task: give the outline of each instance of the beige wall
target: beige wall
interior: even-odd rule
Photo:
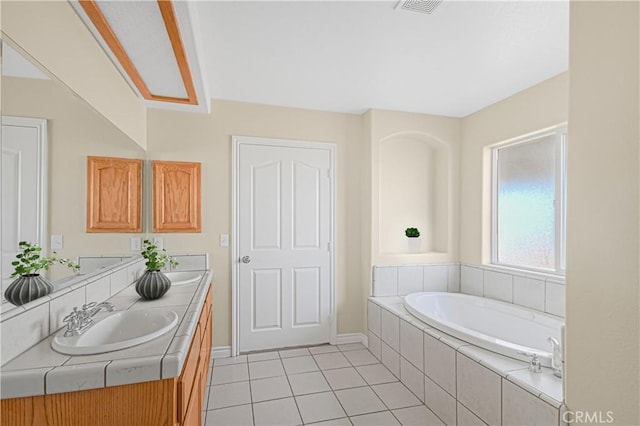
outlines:
[[[143,148],[146,146],[146,108],[122,77],[73,9],[68,1],[3,1],[1,28],[4,35],[23,49],[52,74],[90,104]]]
[[[231,135],[332,142],[337,143],[337,283],[338,333],[364,332],[365,326],[365,299],[363,295],[361,274],[360,231],[361,216],[360,207],[362,133],[361,116],[353,115],[224,101],[213,101],[211,114],[182,113],[163,110],[149,110],[149,141],[148,158],[168,160],[202,161],[202,201],[203,209],[202,234],[163,234],[165,249],[178,252],[209,252],[214,276],[214,346],[229,346],[231,341],[231,267],[230,248],[218,247],[219,234],[231,234]]]
[[[47,119],[49,159],[49,234],[61,234],[64,239],[64,249],[58,251],[61,256],[73,258],[79,255],[122,253],[129,252],[129,234],[86,234],[86,155],[137,158],[145,159],[144,150],[67,88],[51,80],[41,80],[10,77],[2,77],[2,114]],[[51,271],[51,278],[56,279],[69,273],[65,268],[55,267]]]
[[[640,311],[639,270],[639,163],[640,71],[639,62],[640,14],[638,2],[570,2],[570,45],[568,189],[566,340],[566,401],[570,410],[612,412],[616,425],[640,425],[639,360]]]
[[[559,124],[566,122],[568,118],[568,73],[563,73],[464,118],[462,122],[462,131],[460,209],[460,262],[480,264],[489,260],[490,190],[490,172],[487,146]]]
[[[372,110],[370,114],[370,139],[366,142],[370,145],[371,193],[371,210],[371,251],[370,265],[435,263],[458,261],[459,227],[459,164],[461,133],[461,120],[456,118],[383,110]],[[431,252],[418,254],[396,253],[392,255],[384,245],[383,231],[381,227],[389,223],[403,222],[398,227],[403,232],[406,227],[413,226],[406,222],[407,216],[396,211],[391,212],[382,206],[384,186],[382,168],[384,162],[388,177],[389,168],[383,157],[383,147],[408,140],[428,145],[437,150],[433,156],[433,161],[429,165],[427,160],[420,162],[422,168],[431,168],[430,172],[439,182],[434,186],[432,213],[436,218],[427,219],[444,230],[434,236],[427,235],[428,225],[421,230],[426,238],[431,238],[434,242]],[[395,165],[393,174],[398,175],[398,168],[404,165]],[[416,188],[398,188],[398,191],[412,190]],[[440,193],[435,189],[444,187],[444,193]],[[367,246],[363,250],[370,251]],[[390,212],[396,215],[390,217]]]

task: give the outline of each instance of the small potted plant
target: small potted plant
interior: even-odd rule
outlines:
[[[410,227],[405,230],[405,234],[408,239],[408,247],[410,252],[420,252],[421,247],[420,231],[414,227]]]
[[[171,286],[171,280],[160,270],[168,264],[172,266],[177,266],[179,261],[168,255],[164,249],[160,250],[157,245],[149,240],[144,239],[141,255],[146,259],[145,265],[147,269],[143,275],[137,280],[135,288],[137,293],[144,299],[151,300],[157,299],[161,297],[168,291]]]
[[[19,242],[19,250],[16,256],[16,260],[11,263],[14,268],[11,278],[17,277],[8,287],[4,294],[5,299],[15,305],[19,306],[46,295],[53,291],[53,285],[46,279],[40,275],[40,270],[48,270],[51,265],[58,264],[64,265],[75,271],[79,270],[79,265],[68,259],[58,258],[56,251],[52,252],[52,256],[48,257],[42,256],[42,248],[36,244],[25,241]]]

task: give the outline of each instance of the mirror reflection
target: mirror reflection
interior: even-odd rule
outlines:
[[[145,151],[73,92],[32,61],[27,53],[5,38],[2,48],[2,289],[2,294],[13,280],[10,276],[14,270],[11,264],[15,259],[18,242],[24,240],[41,245],[43,254],[49,255],[55,250],[58,256],[76,261],[79,257],[101,255],[105,257],[83,261],[82,275],[119,262],[135,254],[129,247],[129,239],[134,234],[100,233],[86,233],[86,180],[87,156],[98,156],[145,159]],[[45,274],[54,285],[54,291],[64,288],[64,283],[76,272],[63,266],[55,265]],[[10,309],[7,302],[3,299],[2,311]]]

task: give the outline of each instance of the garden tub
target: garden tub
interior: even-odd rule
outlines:
[[[422,292],[407,295],[403,305],[411,314],[430,326],[466,342],[503,355],[520,360],[529,361],[532,354],[537,354],[543,366],[551,366],[552,348],[547,338],[552,337],[561,342],[561,329],[564,323],[559,318],[520,306],[495,300],[458,293],[434,292]]]

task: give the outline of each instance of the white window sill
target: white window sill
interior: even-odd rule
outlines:
[[[497,272],[501,272],[524,277],[529,278],[541,280],[547,280],[555,283],[565,285],[565,276],[552,273],[543,272],[520,268],[514,267],[510,267],[502,265],[490,264],[483,264],[482,267],[488,270],[491,270]],[[475,265],[467,265],[472,267]]]

